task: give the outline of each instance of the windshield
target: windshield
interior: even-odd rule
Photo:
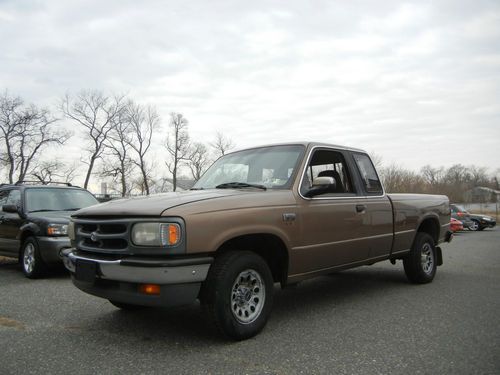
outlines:
[[[218,187],[220,188],[257,187],[264,187],[270,189],[278,189],[289,188],[292,182],[292,178],[297,167],[297,163],[301,155],[304,151],[304,147],[299,145],[290,145],[286,146],[273,146],[240,151],[226,155],[217,160],[205,173],[194,186],[193,189],[210,189]],[[239,183],[239,186],[233,183]]]
[[[87,191],[75,189],[55,188],[31,188],[26,190],[26,210],[30,212],[43,211],[71,211],[97,204],[99,203],[95,197]]]

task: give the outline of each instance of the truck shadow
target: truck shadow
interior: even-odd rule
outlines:
[[[18,284],[19,282],[15,275],[22,277],[24,281],[31,282],[37,282],[38,280],[55,279],[53,280],[64,279],[69,279],[69,272],[65,269],[63,265],[51,266],[47,272],[42,278],[33,280],[28,279],[23,276],[22,266],[17,259],[13,258],[8,258],[4,257],[3,259],[0,259],[0,272],[4,273],[8,273],[12,278],[10,280],[14,284]],[[4,286],[9,284],[9,280],[2,280]]]
[[[99,314],[82,326],[72,328],[86,331],[85,327],[92,327],[90,331],[106,332],[112,335],[119,335],[122,347],[130,346],[131,351],[136,346],[138,341],[171,351],[182,350],[186,348],[204,347],[208,345],[245,345],[244,342],[234,343],[221,337],[211,325],[199,303],[183,307],[166,309],[158,308],[147,308],[137,311],[124,311],[105,304],[105,308],[110,310],[108,314]],[[279,324],[296,324],[307,319],[312,309],[317,313],[330,313],[337,307],[348,303],[353,309],[368,297],[376,298],[379,293],[399,293],[399,289],[408,288],[408,283],[401,269],[372,269],[364,267],[360,269],[347,271],[317,278],[301,283],[297,286],[283,290],[275,286],[273,311],[268,325]],[[264,330],[261,334],[249,341],[259,340],[269,334],[269,330]]]

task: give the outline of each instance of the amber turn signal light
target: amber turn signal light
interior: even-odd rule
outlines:
[[[150,295],[159,295],[161,290],[160,285],[154,284],[140,284],[139,287],[139,292],[143,294]]]

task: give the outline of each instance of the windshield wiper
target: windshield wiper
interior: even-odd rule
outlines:
[[[78,207],[74,208],[69,208],[63,210],[65,211],[76,211],[82,209]]]
[[[38,209],[40,210],[35,210],[29,211],[30,213],[37,212],[48,212],[59,211],[61,210],[47,209]]]
[[[204,188],[202,187],[198,188],[194,188],[194,187],[189,190],[204,190]]]
[[[256,184],[252,184],[240,182],[229,182],[227,183],[220,184],[216,186],[215,187],[215,188],[220,189],[235,189],[253,187],[251,188],[256,188],[264,190],[268,189],[263,185]]]

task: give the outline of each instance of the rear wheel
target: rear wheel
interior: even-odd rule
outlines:
[[[437,267],[437,260],[434,240],[429,234],[422,232],[418,232],[415,239],[410,252],[403,260],[404,270],[409,281],[415,283],[428,283],[432,281],[435,275]]]
[[[23,243],[21,253],[20,261],[22,266],[23,272],[25,276],[31,279],[39,278],[45,274],[47,270],[47,267],[42,258],[41,258],[39,246],[36,238],[32,237],[27,237]]]
[[[273,299],[273,279],[268,265],[261,257],[254,253],[246,251],[235,251],[220,255],[212,266],[208,276],[202,287],[200,299],[209,318],[224,336],[237,340],[247,339],[257,334],[264,328],[271,311]]]

